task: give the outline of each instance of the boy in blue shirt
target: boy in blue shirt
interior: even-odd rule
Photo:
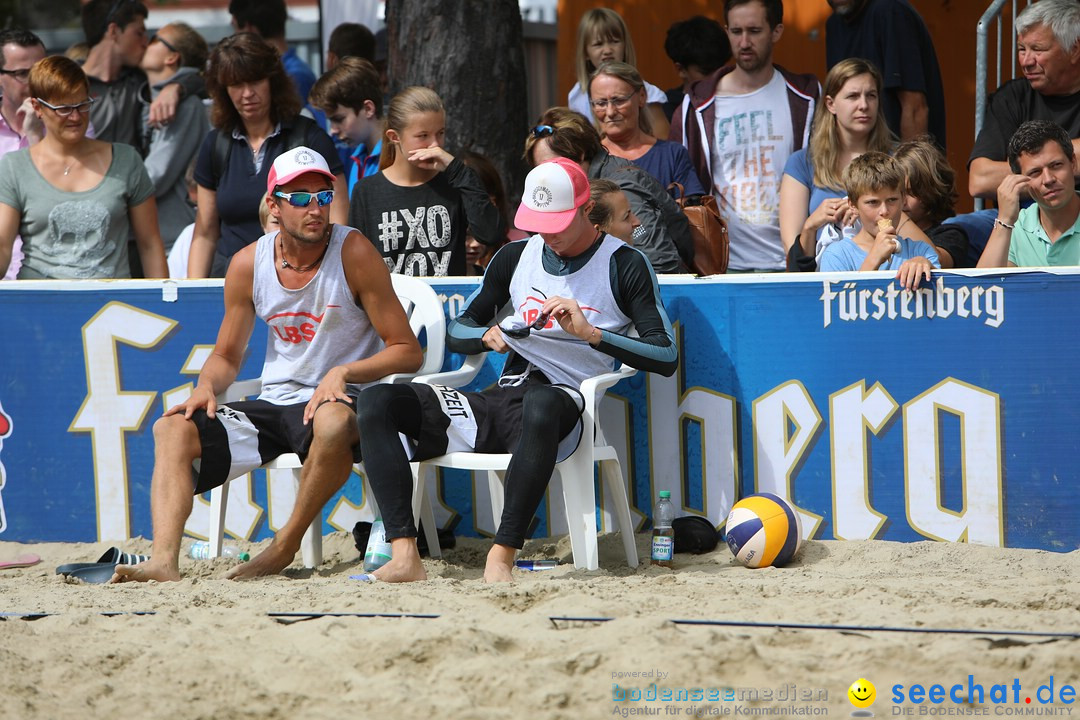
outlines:
[[[906,290],[916,289],[923,279],[929,281],[932,268],[940,268],[938,257],[933,248],[925,242],[911,240],[898,234],[904,201],[905,174],[900,164],[887,154],[880,152],[867,152],[854,159],[844,171],[843,180],[848,196],[848,201],[857,213],[861,228],[855,236],[832,243],[823,251],[819,263],[819,271],[844,271],[895,270],[897,279]]]
[[[311,90],[309,101],[326,114],[332,135],[354,148],[346,164],[350,198],[357,180],[378,173],[384,128],[381,83],[378,72],[369,60],[355,57],[345,57],[336,66],[318,79]]]

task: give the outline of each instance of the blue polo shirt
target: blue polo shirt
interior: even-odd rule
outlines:
[[[348,168],[348,190],[350,198],[352,197],[353,189],[359,179],[373,175],[378,172],[382,146],[382,140],[380,140],[369,153],[366,144],[362,143],[353,151],[347,164]]]
[[[1071,228],[1052,243],[1039,220],[1039,208],[1037,204],[1032,204],[1020,212],[1018,219],[1012,232],[1008,259],[1010,263],[1020,267],[1072,266],[1080,265],[1080,214]]]

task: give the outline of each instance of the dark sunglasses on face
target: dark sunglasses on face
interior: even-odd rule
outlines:
[[[149,44],[153,44],[155,42],[159,42],[163,44],[166,48],[172,52],[179,52],[176,47],[159,35],[160,34],[155,33],[149,40]]]
[[[315,193],[305,192],[298,192],[288,193],[280,191],[273,192],[274,197],[284,199],[293,207],[306,207],[310,205],[312,198],[315,198],[319,206],[324,207],[328,205],[333,201],[334,195],[334,190],[326,190]]]

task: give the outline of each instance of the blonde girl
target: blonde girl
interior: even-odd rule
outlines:
[[[446,113],[439,95],[429,88],[415,86],[407,88],[393,98],[388,107],[379,173],[360,180],[355,186],[350,205],[349,222],[371,240],[392,272],[417,276],[465,275],[466,271],[466,235],[471,235],[486,246],[499,243],[499,221],[498,212],[476,174],[460,160],[445,150]]]
[[[636,52],[626,24],[618,13],[607,8],[594,8],[583,14],[578,27],[575,64],[577,82],[568,95],[568,106],[591,120],[595,117],[588,94],[590,76],[605,62],[616,61],[636,66]],[[667,139],[669,124],[662,108],[667,96],[662,90],[648,83],[644,83],[646,93],[649,121],[654,137]]]

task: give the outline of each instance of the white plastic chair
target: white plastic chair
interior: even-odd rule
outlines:
[[[613,503],[616,522],[620,531],[628,565],[633,568],[639,564],[634,535],[634,526],[617,453],[606,441],[596,418],[596,408],[607,389],[622,379],[633,376],[638,371],[622,364],[617,370],[586,379],[579,385],[584,401],[581,441],[573,454],[555,466],[561,482],[575,568],[598,569],[597,525],[593,465],[600,462],[601,476]],[[419,507],[430,508],[427,492],[427,475],[437,467],[482,471],[487,471],[494,524],[497,529],[502,514],[504,493],[503,482],[512,454],[490,454],[466,452],[453,452],[414,464],[414,489],[422,494]],[[415,382],[460,388],[472,381],[482,367],[486,353],[468,356],[460,369],[416,378]],[[428,534],[429,548],[436,548]],[[414,493],[414,509],[418,503]]]
[[[418,278],[396,274],[390,274],[394,289],[409,319],[410,326],[418,338],[425,331],[424,360],[417,372],[412,374],[395,374],[382,378],[380,382],[407,382],[418,375],[434,373],[440,369],[444,358],[445,338],[445,317],[442,301],[429,284]],[[211,557],[220,557],[222,553],[229,481],[211,491],[209,540]],[[301,549],[304,566],[312,569],[322,563],[322,512],[313,519],[302,540]],[[421,505],[422,494],[414,488],[413,513],[422,521],[432,554],[436,557],[440,556],[434,517],[430,503]],[[219,402],[229,402],[257,396],[261,390],[261,380],[256,378],[234,382],[219,398]],[[261,466],[268,470],[288,470],[292,472],[294,488],[299,488],[302,463],[296,454],[288,452]],[[374,498],[365,480],[365,498]],[[358,464],[353,467],[362,473],[362,465]]]

